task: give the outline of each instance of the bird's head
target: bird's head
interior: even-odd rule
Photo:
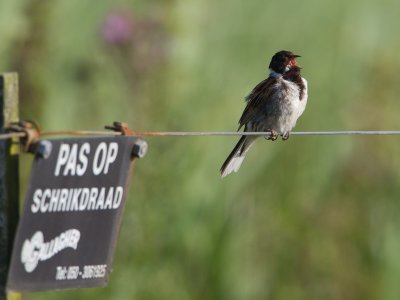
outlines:
[[[269,67],[270,71],[273,72],[280,74],[283,74],[288,71],[294,66],[298,67],[297,63],[296,58],[300,57],[300,55],[297,55],[290,51],[287,51],[283,50],[278,52],[272,57]]]

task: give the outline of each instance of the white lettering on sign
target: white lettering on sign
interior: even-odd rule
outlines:
[[[84,143],[81,145],[75,143],[73,144],[61,144],[59,150],[56,164],[54,172],[54,176],[83,176],[88,169],[89,163],[88,155],[91,153],[90,143]],[[93,175],[108,174],[110,167],[110,165],[115,162],[118,154],[118,143],[114,142],[107,143],[102,141],[97,147],[94,154],[92,169]]]
[[[75,143],[71,145],[67,144],[61,144],[60,147],[57,160],[54,174],[57,176],[61,175],[65,176],[72,175],[72,176],[76,175],[81,176],[85,173],[88,166],[88,158],[87,156],[90,152],[90,144],[86,143],[82,144],[78,150],[78,144]]]
[[[80,231],[76,229],[70,229],[63,232],[58,236],[48,242],[44,242],[44,237],[42,232],[38,231],[34,233],[31,239],[26,239],[22,247],[21,254],[21,261],[24,266],[26,272],[30,273],[34,271],[40,261],[44,261],[49,259],[61,251],[67,248],[77,249],[80,238]]]
[[[84,143],[81,147],[80,151],[79,152],[79,159],[78,157],[79,163],[76,168],[76,172],[78,176],[80,176],[84,175],[88,165],[88,160],[87,156],[90,152],[90,144],[88,143]]]
[[[106,187],[77,188],[45,189],[36,189],[33,194],[31,209],[31,213],[65,212],[74,211],[106,210],[115,210],[119,208],[121,204],[124,190],[122,186],[104,188]]]
[[[94,157],[93,164],[93,173],[94,175],[98,175],[102,173],[107,174],[110,166],[115,160],[117,156],[118,152],[118,144],[114,142],[108,144],[108,146],[105,142],[101,142],[103,143],[100,143],[96,150]]]

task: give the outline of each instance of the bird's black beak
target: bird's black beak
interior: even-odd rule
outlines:
[[[297,58],[302,57],[299,55],[295,54],[294,57]]]

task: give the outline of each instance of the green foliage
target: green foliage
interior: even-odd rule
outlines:
[[[22,118],[38,120],[45,129],[99,129],[115,120],[127,121],[134,130],[234,131],[244,105],[243,99],[253,86],[266,77],[270,56],[283,48],[302,54],[303,75],[309,80],[309,103],[306,111],[299,121],[296,130],[395,130],[399,128],[399,41],[398,36],[400,3],[396,1],[315,1],[209,0],[143,1],[41,1],[16,0],[0,2],[0,67],[5,70],[16,70],[21,73]],[[400,144],[397,137],[293,137],[287,142],[258,140],[239,172],[222,180],[218,172],[220,165],[235,143],[231,137],[148,138],[149,152],[135,167],[110,282],[108,288],[31,294],[30,299],[231,299],[397,299],[399,294],[400,264],[400,244],[397,236],[400,229],[400,206],[398,201],[400,186]],[[131,19],[134,29],[130,40],[114,44],[104,41],[102,27],[107,16],[113,11]]]

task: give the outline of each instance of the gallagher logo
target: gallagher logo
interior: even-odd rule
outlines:
[[[63,232],[58,236],[48,242],[44,242],[44,237],[42,232],[38,231],[34,233],[31,239],[26,239],[23,245],[21,253],[21,261],[24,266],[26,272],[30,273],[34,271],[40,261],[44,261],[49,259],[55,255],[59,252],[67,248],[77,249],[78,243],[80,239],[80,231],[76,229],[70,229]]]

